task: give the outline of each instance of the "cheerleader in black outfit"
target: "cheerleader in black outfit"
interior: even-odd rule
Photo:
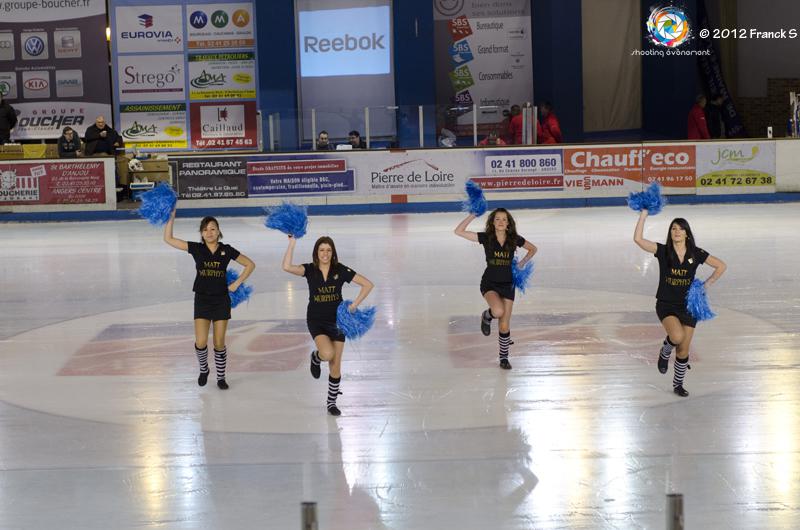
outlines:
[[[321,374],[321,361],[329,362],[329,386],[326,406],[329,413],[334,416],[338,416],[342,413],[336,404],[341,380],[341,365],[345,336],[336,326],[338,305],[343,301],[341,286],[352,281],[361,287],[360,292],[348,309],[353,312],[372,290],[373,285],[370,281],[339,262],[333,240],[326,236],[320,237],[315,243],[312,256],[312,263],[297,265],[292,263],[296,239],[290,235],[288,247],[284,257],[282,267],[284,271],[306,278],[309,288],[309,302],[307,308],[307,326],[317,348],[311,355],[310,370],[313,377],[317,380]]]
[[[716,282],[726,270],[725,263],[697,246],[688,222],[682,218],[676,218],[671,222],[665,245],[653,242],[643,238],[644,225],[648,214],[647,210],[642,210],[635,229],[634,242],[642,249],[656,256],[659,262],[660,278],[657,293],[656,313],[667,334],[660,351],[658,362],[658,371],[663,374],[668,371],[668,364],[672,349],[677,346],[676,360],[674,366],[673,390],[675,394],[686,398],[689,394],[683,386],[684,378],[688,364],[689,349],[697,321],[688,312],[686,305],[686,295],[700,265],[705,263],[714,268],[714,272],[705,282],[706,289]]]
[[[510,323],[515,295],[512,272],[512,260],[517,247],[522,247],[528,252],[518,263],[518,268],[522,268],[537,253],[537,247],[517,234],[515,222],[510,213],[501,207],[489,214],[484,232],[470,232],[465,229],[476,216],[470,213],[455,229],[455,234],[471,241],[480,243],[484,248],[487,266],[481,279],[480,290],[489,307],[481,316],[481,331],[487,337],[491,332],[491,319],[499,319],[499,351],[500,367],[504,369],[512,369],[508,359],[510,341]]]
[[[225,379],[227,355],[225,337],[228,321],[231,316],[231,304],[229,292],[233,292],[248,278],[255,268],[254,262],[231,246],[221,243],[222,235],[217,220],[213,217],[203,217],[200,226],[201,242],[188,242],[173,237],[173,227],[175,215],[174,210],[164,229],[164,241],[174,248],[189,252],[195,260],[197,273],[193,288],[195,295],[194,311],[195,351],[200,365],[199,386],[205,386],[209,374],[207,341],[210,328],[213,321],[214,354],[217,378],[217,386],[221,389],[230,388]],[[226,270],[230,261],[235,261],[245,268],[238,279],[228,287],[226,280]]]

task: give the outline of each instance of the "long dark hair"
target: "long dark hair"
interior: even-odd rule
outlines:
[[[211,216],[206,216],[201,220],[199,232],[201,233],[201,242],[205,242],[202,237],[202,233],[205,229],[209,223],[213,222],[217,227],[219,234],[218,241],[221,241],[223,239],[223,235],[221,231],[219,223],[215,217]]]
[[[331,247],[332,251],[331,264],[331,268],[334,268],[338,263],[338,257],[335,245],[332,239],[328,236],[321,236],[316,242],[313,249],[313,254],[312,258],[314,267],[318,270],[320,269],[319,265],[318,248],[323,244],[327,244]]]
[[[506,250],[510,250],[513,252],[516,248],[518,237],[515,221],[510,212],[503,208],[498,208],[491,212],[487,219],[485,227],[485,232],[490,240],[498,241],[495,233],[494,222],[497,213],[505,213],[508,219],[508,223],[506,231],[506,239],[503,248]]]
[[[697,246],[695,242],[694,237],[688,222],[683,218],[674,218],[670,224],[669,227],[666,240],[667,254],[672,265],[677,265],[680,263],[676,252],[675,251],[671,235],[672,226],[676,224],[686,232],[686,255],[684,256],[684,260],[690,257],[694,257]]]

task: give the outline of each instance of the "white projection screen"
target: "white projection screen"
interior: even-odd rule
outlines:
[[[370,133],[372,138],[393,137],[396,131],[393,55],[392,0],[295,0],[295,15],[297,41],[298,89],[299,107],[301,111],[301,141],[312,141],[311,108],[316,110],[316,131],[326,130],[332,138],[345,138],[350,130],[357,130],[365,137],[364,107],[370,107]]]

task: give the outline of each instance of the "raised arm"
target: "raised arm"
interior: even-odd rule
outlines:
[[[373,283],[365,277],[360,275],[361,274],[356,274],[353,279],[353,283],[354,282],[361,287],[359,294],[353,302],[348,309],[352,312],[356,309],[361,302],[365,299],[374,287]]]
[[[247,278],[251,275],[255,268],[255,264],[250,258],[245,255],[240,253],[238,258],[235,261],[244,267],[244,269],[237,280],[230,285],[229,286],[229,291],[232,292],[236,291],[241,284],[245,282]]]
[[[708,287],[714,283],[723,275],[727,268],[727,265],[721,260],[713,256],[709,255],[706,259],[705,263],[715,269],[711,276],[705,281],[705,286]]]
[[[173,237],[173,226],[176,213],[174,208],[169,219],[164,228],[164,241],[169,245],[177,249],[184,251],[188,251],[188,244],[186,241],[179,239]]]
[[[636,225],[633,239],[638,246],[650,254],[654,254],[657,249],[657,244],[644,238],[643,233],[646,217],[647,219],[648,214],[647,210],[642,210]]]
[[[466,239],[474,242],[478,242],[478,234],[475,232],[467,231],[466,228],[476,217],[474,214],[469,214],[465,219],[461,221],[454,231],[455,234]]]
[[[531,260],[538,250],[538,249],[534,244],[527,240],[526,240],[523,247],[527,252],[523,259],[518,262],[517,267],[522,268],[527,262]]]
[[[304,276],[304,267],[300,265],[295,265],[292,263],[293,259],[293,254],[296,243],[296,239],[292,236],[288,235],[289,243],[283,259],[282,267],[284,271],[291,273],[298,276]]]

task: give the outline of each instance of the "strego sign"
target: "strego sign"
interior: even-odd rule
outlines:
[[[120,56],[118,64],[120,100],[124,102],[163,101],[183,100],[185,96],[185,81],[183,71],[183,55],[161,55],[158,62],[147,56]]]
[[[642,185],[657,179],[664,187],[691,190],[695,188],[696,161],[695,146],[691,145],[649,146],[564,149],[564,189],[582,190],[633,191],[641,190]]]

